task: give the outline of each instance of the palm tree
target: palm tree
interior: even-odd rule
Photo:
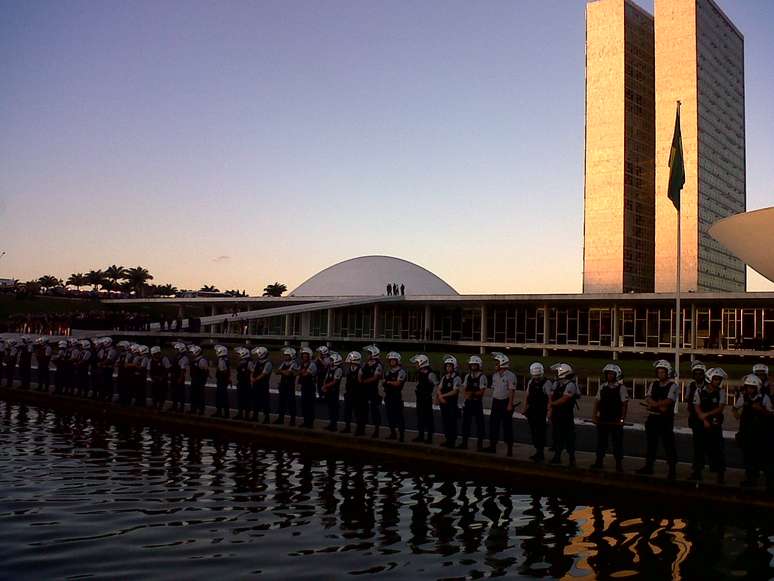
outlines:
[[[86,285],[88,283],[84,274],[80,273],[70,274],[70,276],[65,283],[69,286],[74,286],[79,292],[81,287]]]
[[[91,270],[85,275],[87,284],[91,284],[95,292],[99,290],[98,287],[104,285],[106,278],[105,273],[101,270]]]
[[[33,280],[26,282],[23,286],[23,292],[29,295],[39,295],[41,288],[41,283],[37,280]]]
[[[263,296],[272,297],[281,297],[283,293],[287,291],[287,286],[282,283],[277,282],[267,285],[264,289]]]
[[[163,284],[165,285],[160,285],[156,287],[156,294],[160,296],[173,296],[178,293],[178,289],[171,284]]]
[[[147,281],[153,280],[153,277],[148,270],[140,266],[127,269],[125,277],[129,287],[142,297],[144,297],[144,291]]]
[[[41,288],[45,289],[47,291],[54,288],[58,286],[62,286],[62,280],[52,275],[47,275],[40,277],[37,281]]]
[[[220,292],[218,288],[217,288],[213,285],[206,285],[206,284],[201,287],[200,292]]]
[[[112,265],[107,267],[105,271],[105,277],[112,283],[111,288],[114,289],[118,288],[118,281],[125,279],[127,275],[127,269],[123,266]]]

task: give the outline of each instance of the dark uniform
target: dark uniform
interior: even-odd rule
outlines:
[[[15,379],[18,354],[18,350],[16,346],[6,344],[6,347],[4,359],[6,380],[6,384],[8,387],[12,387]]]
[[[317,365],[311,360],[306,363],[302,360],[297,370],[296,375],[297,381],[301,394],[301,404],[303,420],[301,427],[310,428],[314,427],[315,411],[316,413],[315,404],[317,397]]]
[[[79,357],[76,362],[77,376],[77,389],[82,397],[87,397],[91,389],[91,378],[90,373],[92,362],[91,360],[93,355],[92,351],[90,347],[82,347],[80,351]]]
[[[501,431],[507,447],[507,456],[513,456],[513,424],[512,419],[513,409],[508,409],[516,384],[516,377],[509,369],[503,368],[492,375],[492,397],[490,415],[490,424],[489,445],[484,451],[495,454]]]
[[[154,408],[158,409],[159,411],[163,410],[169,386],[169,377],[171,366],[170,362],[164,355],[158,357],[152,356],[149,363],[149,374],[151,382],[151,394]]]
[[[295,372],[297,365],[293,360],[281,362],[277,372],[280,376],[279,386],[278,417],[274,423],[277,424],[283,424],[286,413],[290,416],[290,425],[295,426],[296,410],[295,381]]]
[[[178,351],[171,363],[170,378],[171,376],[171,396],[172,402],[171,411],[185,412],[186,392],[186,378],[190,365],[190,361],[186,353]]]
[[[456,372],[444,374],[439,385],[438,394],[446,396],[445,403],[439,396],[439,404],[445,439],[443,446],[450,448],[455,448],[458,431],[459,405],[459,399],[458,390],[461,385],[461,379]],[[456,392],[452,395],[446,395],[451,393]]]
[[[251,361],[248,355],[239,359],[236,370],[237,393],[238,413],[236,419],[249,419],[251,407]]]
[[[487,376],[481,371],[468,373],[463,380],[464,392],[465,396],[463,405],[462,422],[462,442],[460,446],[461,449],[466,449],[468,443],[472,421],[475,420],[476,426],[477,448],[479,451],[483,449],[485,436],[485,422],[483,406],[483,400],[484,390],[488,387]]]
[[[260,412],[264,414],[263,423],[269,423],[270,419],[270,381],[272,370],[272,363],[267,356],[264,360],[259,359],[251,363],[251,376],[252,392],[253,414],[253,420],[258,421]]]
[[[228,388],[231,383],[231,372],[229,359],[227,355],[222,355],[217,358],[215,377],[216,377],[216,389],[215,400],[216,410],[215,417],[219,417],[230,418],[230,410]]]
[[[325,428],[330,431],[337,431],[338,427],[339,411],[340,383],[343,377],[343,371],[340,365],[331,365],[328,369],[323,385],[323,394],[327,403],[329,419],[329,425]]]
[[[205,389],[207,381],[209,377],[209,362],[201,353],[195,357],[190,369],[191,381],[190,408],[190,412],[203,415],[205,411]]]
[[[20,380],[22,389],[29,389],[31,380],[32,350],[32,344],[26,343],[22,343],[19,352],[18,363]]]
[[[592,468],[602,468],[603,460],[608,448],[608,442],[612,440],[613,453],[616,463],[617,472],[623,471],[623,419],[625,402],[628,401],[628,393],[624,385],[618,381],[611,383],[605,381],[599,388],[597,403],[597,438],[596,461]]]
[[[646,421],[646,438],[647,446],[645,466],[636,473],[641,474],[652,474],[657,452],[659,439],[663,442],[669,469],[668,477],[673,480],[676,476],[676,466],[677,458],[674,431],[674,405],[669,405],[665,412],[651,410]],[[664,385],[657,380],[652,383],[648,392],[648,397],[655,402],[661,402],[667,399],[671,400],[672,404],[677,400],[679,389],[676,383],[668,379]]]
[[[359,383],[360,364],[348,364],[345,373],[346,380],[344,398],[344,416],[345,428],[341,431],[348,434],[351,430],[351,424],[355,410],[355,405],[358,395],[361,391]]]
[[[51,357],[55,362],[56,367],[54,376],[55,390],[55,394],[64,394],[66,387],[67,366],[69,361],[69,357],[66,347],[58,347],[57,353]]]
[[[131,373],[129,365],[130,365],[132,356],[128,349],[123,349],[116,358],[117,380],[118,401],[122,405],[130,405],[131,401],[131,384],[130,377]]]
[[[525,414],[528,421],[532,443],[535,449],[535,454],[530,458],[536,461],[542,461],[544,458],[544,450],[546,443],[547,418],[549,395],[553,386],[550,380],[545,377],[531,377],[528,383],[526,391],[526,407]]]
[[[100,388],[99,399],[106,401],[112,401],[113,395],[113,379],[114,367],[117,356],[117,350],[111,345],[102,348],[98,356],[98,372],[101,377],[100,382]]]
[[[763,394],[749,395],[746,391],[737,397],[734,407],[739,415],[739,428],[736,436],[736,440],[742,451],[746,477],[742,484],[744,486],[756,486],[762,468],[765,472],[767,479],[767,487],[770,493],[774,490],[774,476],[771,465],[772,417],[774,410],[770,397]]]
[[[395,367],[388,367],[384,377],[383,385],[385,406],[388,424],[390,431],[388,438],[392,440],[397,438],[403,443],[405,435],[404,403],[402,396],[402,392],[407,379],[407,374],[405,370],[400,364]],[[396,385],[388,385],[387,382],[393,383]]]
[[[556,402],[566,395],[571,397],[562,404],[551,406],[551,418],[554,455],[551,462],[555,464],[560,462],[562,451],[566,449],[568,453],[570,466],[575,466],[575,434],[574,413],[577,400],[579,396],[577,385],[572,379],[564,378],[556,382],[550,397],[551,402]]]
[[[38,391],[48,391],[50,388],[50,364],[52,356],[52,349],[47,343],[38,344],[35,355],[37,367],[38,379]]]
[[[423,442],[432,443],[434,434],[433,399],[434,392],[439,383],[436,373],[428,366],[420,368],[417,372],[417,382],[415,390],[416,396],[416,407],[418,436],[413,440],[416,442]]]
[[[699,420],[702,428],[696,432],[699,436],[698,445],[695,449],[697,453],[694,458],[692,479],[701,480],[701,473],[704,468],[705,460],[709,461],[710,470],[716,473],[719,483],[724,482],[725,464],[724,440],[722,430],[724,416],[722,412],[707,418],[710,427],[705,426],[703,421]],[[726,395],[725,390],[721,389],[710,390],[707,384],[701,390],[697,391],[694,397],[693,404],[698,406],[702,413],[706,413],[726,404]]]
[[[689,383],[686,397],[688,417],[688,425],[692,432],[692,438],[693,458],[696,459],[703,453],[700,440],[703,434],[703,423],[698,418],[694,405],[696,394],[700,392],[706,384],[705,379],[698,380],[694,379]],[[702,370],[702,379],[705,373]]]
[[[132,361],[131,368],[132,385],[133,389],[134,405],[138,407],[146,407],[147,403],[147,386],[149,359],[146,355],[137,354]]]
[[[371,422],[374,426],[372,437],[377,438],[379,434],[381,422],[381,416],[380,412],[381,404],[381,398],[379,392],[379,386],[383,373],[383,366],[378,360],[370,359],[360,367],[360,374],[359,378],[360,390],[364,399],[360,404],[361,414],[358,420],[358,425],[356,434],[363,433],[369,412],[371,416]]]

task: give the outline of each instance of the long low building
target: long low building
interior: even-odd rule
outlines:
[[[349,342],[420,343],[481,349],[521,349],[542,351],[544,355],[554,351],[587,351],[617,355],[623,353],[657,353],[675,349],[675,295],[666,293],[590,294],[555,294],[461,295],[448,286],[446,294],[418,294],[410,285],[405,295],[392,296],[377,294],[389,273],[365,274],[373,279],[371,288],[362,281],[358,288],[367,289],[359,295],[336,294],[336,268],[331,266],[325,280],[313,285],[314,277],[298,288],[325,289],[333,294],[324,296],[304,295],[295,291],[287,297],[131,299],[108,301],[114,303],[157,303],[204,307],[207,315],[200,317],[201,332],[214,337],[241,337],[267,341],[320,342]],[[681,347],[685,353],[699,355],[737,355],[774,356],[774,292],[749,293],[689,293],[682,296]],[[400,261],[401,271],[405,277],[405,261]],[[354,288],[350,280],[347,289]]]

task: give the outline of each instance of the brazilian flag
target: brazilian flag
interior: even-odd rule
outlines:
[[[680,210],[680,193],[685,183],[685,170],[681,135],[680,124],[680,105],[678,101],[673,140],[671,147],[669,162],[670,171],[668,189],[667,193],[668,197],[673,203],[678,211]]]

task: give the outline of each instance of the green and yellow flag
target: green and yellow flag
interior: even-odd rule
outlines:
[[[680,193],[685,183],[685,170],[681,135],[680,124],[680,103],[678,102],[673,140],[671,147],[669,162],[670,171],[668,189],[667,193],[668,197],[673,203],[678,211],[680,210]]]

